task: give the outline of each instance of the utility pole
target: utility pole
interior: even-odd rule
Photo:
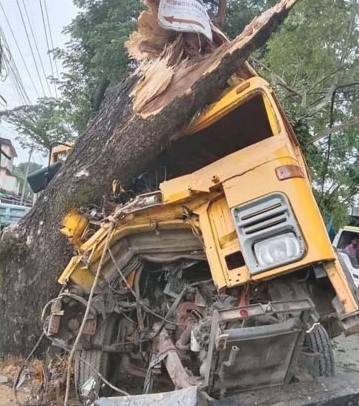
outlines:
[[[21,196],[20,203],[23,204],[25,195],[26,186],[27,182],[27,178],[29,174],[29,170],[32,156],[34,148],[32,145],[30,148],[28,160],[26,168],[26,171],[23,184]]]

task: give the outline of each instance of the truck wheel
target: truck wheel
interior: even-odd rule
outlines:
[[[311,332],[306,334],[304,345],[314,351],[321,355],[316,364],[313,373],[315,377],[331,377],[335,375],[334,360],[334,356],[332,348],[329,337],[327,332],[323,326],[319,325]]]
[[[75,356],[74,370],[75,378],[75,385],[78,398],[83,402],[94,401],[100,393],[106,395],[107,395],[106,390],[101,390],[102,381],[96,371],[100,373],[105,379],[111,382],[111,376],[114,371],[114,368],[111,372],[110,363],[110,353],[99,350],[78,350]],[[101,320],[98,326],[95,334],[92,338],[92,343],[98,345],[110,345],[113,335],[116,323],[116,317],[110,315],[105,320]],[[89,392],[87,391],[88,387],[91,388]]]

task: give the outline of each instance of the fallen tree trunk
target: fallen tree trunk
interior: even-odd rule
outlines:
[[[165,47],[162,54],[150,62],[144,61],[137,73],[108,95],[98,116],[79,139],[74,150],[63,167],[27,216],[3,234],[0,247],[0,281],[1,287],[0,308],[0,353],[26,354],[32,347],[40,331],[40,313],[43,306],[57,291],[56,277],[70,259],[71,251],[65,239],[58,231],[62,218],[68,209],[94,203],[100,204],[113,179],[117,179],[124,185],[145,168],[192,117],[206,104],[214,100],[223,89],[227,81],[244,63],[252,52],[263,44],[285,16],[296,0],[282,0],[279,4],[251,23],[239,37],[231,42],[224,43],[209,53],[191,61],[187,58],[174,62],[168,57],[183,39],[174,38],[171,47]],[[165,85],[158,82],[154,73],[160,64],[169,75],[161,75],[168,80]]]

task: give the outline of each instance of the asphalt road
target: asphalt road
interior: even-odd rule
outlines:
[[[348,373],[355,372],[359,373],[359,335],[353,335],[348,337],[340,336],[333,340],[333,346],[335,355],[336,367],[336,374],[340,375]]]

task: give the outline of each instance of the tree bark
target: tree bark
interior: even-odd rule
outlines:
[[[78,140],[73,151],[60,171],[26,217],[16,225],[8,228],[2,236],[0,248],[0,283],[1,287],[0,304],[0,353],[23,354],[29,353],[41,330],[40,316],[43,305],[58,292],[56,278],[66,265],[72,253],[67,241],[58,231],[64,214],[72,207],[78,207],[88,204],[100,204],[105,194],[109,191],[112,180],[117,179],[124,185],[130,181],[158,155],[189,120],[206,104],[213,101],[224,88],[229,77],[235,73],[253,51],[262,45],[283,19],[296,0],[282,0],[280,4],[252,23],[239,38],[218,48],[211,54],[200,60],[186,72],[187,78],[173,79],[167,90],[143,103],[141,114],[134,107],[134,98],[138,77],[132,76],[107,96],[98,115]]]

